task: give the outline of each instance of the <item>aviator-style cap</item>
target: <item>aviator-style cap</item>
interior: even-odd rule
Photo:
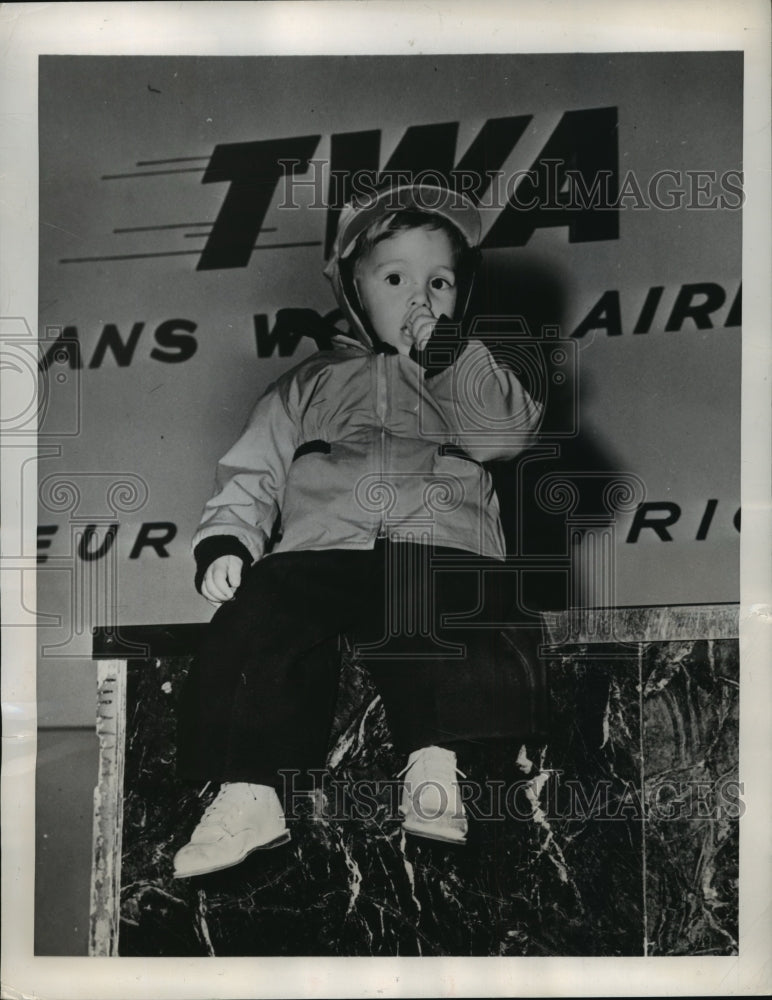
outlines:
[[[470,248],[478,245],[480,239],[481,227],[479,212],[468,196],[437,185],[423,183],[417,184],[385,187],[369,195],[354,199],[343,208],[339,221],[336,243],[337,256],[344,258],[349,255],[358,236],[378,218],[398,211],[413,210],[436,214],[446,219],[460,231]]]

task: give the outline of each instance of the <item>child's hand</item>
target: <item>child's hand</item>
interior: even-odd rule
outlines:
[[[420,351],[424,349],[438,321],[428,306],[424,304],[419,304],[411,307],[406,315],[403,327],[412,339],[415,349]]]
[[[218,605],[232,599],[241,581],[243,563],[241,557],[234,555],[224,555],[214,560],[207,569],[201,585],[201,593],[212,605]]]

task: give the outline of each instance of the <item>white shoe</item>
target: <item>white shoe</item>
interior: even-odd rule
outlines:
[[[272,848],[287,842],[290,838],[280,802],[275,790],[270,786],[236,782],[223,784],[215,798],[206,809],[188,844],[179,850],[174,858],[174,876],[180,878],[215,872],[238,864],[255,850]]]
[[[466,777],[457,769],[455,752],[436,746],[429,746],[411,753],[406,767],[401,774],[406,775],[399,812],[404,816],[403,827],[406,832],[427,838],[452,843],[465,843],[468,830],[468,822],[456,778],[457,774]]]

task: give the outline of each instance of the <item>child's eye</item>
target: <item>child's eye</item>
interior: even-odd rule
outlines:
[[[398,273],[391,273],[386,276],[386,282],[392,286],[399,286],[402,282],[402,276]]]
[[[452,288],[453,286],[451,282],[443,277],[437,277],[431,279],[431,287],[435,290],[446,290]]]

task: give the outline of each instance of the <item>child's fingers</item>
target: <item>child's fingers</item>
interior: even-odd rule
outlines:
[[[201,586],[201,593],[204,598],[211,604],[216,605],[222,603],[215,599],[212,593],[207,584],[206,579],[203,579]]]
[[[227,578],[233,592],[240,586],[242,573],[242,562],[240,558],[234,557],[230,563],[227,570]]]
[[[422,304],[411,308],[406,315],[405,324],[416,348],[422,349],[436,326],[437,320],[429,308]]]
[[[223,598],[217,596],[215,592],[205,579],[202,583],[201,588],[201,594],[210,604],[217,605],[223,603]]]
[[[221,571],[215,574],[212,590],[216,597],[223,601],[229,600],[233,597],[234,589],[228,582],[226,576],[225,571]]]
[[[227,577],[228,573],[227,567],[221,564],[215,563],[209,569],[205,575],[204,581],[202,585],[202,593],[207,599],[216,603],[221,603],[231,599],[235,589],[228,581]]]
[[[242,568],[242,562],[240,558],[232,556],[225,556],[217,559],[210,565],[205,574],[201,587],[201,594],[210,602],[216,606],[232,599],[241,582]]]

